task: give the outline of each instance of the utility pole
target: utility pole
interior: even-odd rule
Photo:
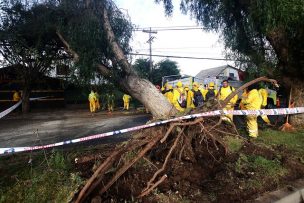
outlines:
[[[150,74],[150,80],[152,80],[153,65],[152,58],[152,44],[153,40],[155,37],[151,35],[153,34],[157,34],[157,31],[152,31],[151,27],[150,26],[149,30],[142,30],[143,32],[148,33],[149,33],[149,38],[147,42],[148,44],[149,42],[149,50],[150,54],[149,52],[150,57],[149,58]]]

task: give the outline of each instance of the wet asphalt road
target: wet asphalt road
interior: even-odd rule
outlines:
[[[126,112],[115,112],[111,115],[109,115],[105,112],[96,113],[93,117],[86,109],[81,109],[79,110],[59,110],[48,112],[31,113],[25,116],[16,114],[10,115],[0,120],[0,147],[13,147],[43,145],[92,135],[112,131],[144,124],[150,119],[150,115],[144,114],[138,114]],[[128,138],[129,134],[124,134],[122,135],[117,135],[106,138],[102,138],[97,141],[103,143],[122,141]]]

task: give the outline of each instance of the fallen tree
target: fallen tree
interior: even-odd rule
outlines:
[[[120,45],[129,39],[127,37],[125,40],[123,35],[118,38],[113,29],[112,24],[115,23],[114,28],[119,30],[119,22],[124,28],[129,23],[121,12],[112,1],[103,0],[103,1],[92,0],[83,2],[71,1],[62,1],[62,4],[66,3],[71,6],[77,7],[78,10],[75,15],[79,12],[88,13],[88,15],[98,22],[96,29],[101,36],[102,48],[96,55],[97,58],[101,58],[104,60],[93,59],[95,62],[95,70],[103,76],[121,88],[122,90],[138,100],[152,113],[155,118],[165,118],[177,114],[176,110],[168,101],[156,88],[151,82],[138,76],[137,72],[134,71],[131,65],[128,61],[126,50],[128,48],[124,48]],[[67,51],[74,57],[76,63],[80,62],[84,55],[86,57],[86,50],[82,50],[83,43],[81,43],[72,37],[73,33],[69,33],[65,34],[66,27],[72,26],[67,23],[58,27],[57,34],[65,46]],[[71,16],[67,16],[61,14],[63,18],[72,21]],[[92,44],[92,39],[90,38],[88,33],[84,31],[88,39]],[[125,32],[128,34],[124,29],[119,32]],[[86,19],[81,19],[85,21]]]
[[[218,159],[223,159],[229,152],[224,140],[227,135],[243,139],[239,134],[235,126],[223,124],[221,118],[215,117],[199,118],[188,122],[183,121],[172,123],[168,125],[144,130],[136,135],[131,140],[116,148],[114,152],[102,163],[87,182],[80,192],[75,198],[76,203],[85,201],[87,197],[93,194],[103,197],[115,182],[142,159],[146,160],[157,169],[146,182],[146,186],[142,188],[140,192],[136,194],[137,198],[142,198],[150,194],[151,192],[168,178],[168,173],[184,161],[193,164],[198,164],[200,158],[205,157],[207,153],[216,163]],[[227,101],[240,91],[253,84],[258,82],[265,81],[277,84],[275,80],[269,79],[265,77],[261,77],[249,82],[245,84],[233,93],[221,104],[215,100],[211,101],[212,105],[208,104],[194,111],[196,112],[209,111],[208,106],[219,108]],[[157,167],[155,162],[160,162]],[[109,170],[111,174],[108,176]],[[246,140],[243,141],[248,144]]]

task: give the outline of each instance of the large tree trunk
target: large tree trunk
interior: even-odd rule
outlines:
[[[30,99],[29,101],[30,95],[30,86],[26,84],[25,84],[23,89],[22,96],[22,113],[28,113],[30,109]]]
[[[284,78],[284,83],[291,91],[291,101],[290,101],[292,105],[291,107],[303,107],[304,105],[304,89],[303,82],[298,80],[294,78]],[[295,115],[291,115],[289,121],[290,119],[290,123],[296,128],[303,128],[304,126],[304,114],[297,114]]]
[[[114,60],[111,61],[118,61],[119,65],[123,70],[125,74],[119,81],[120,86],[126,91],[133,97],[137,99],[147,107],[155,118],[165,118],[170,116],[176,114],[176,110],[168,101],[156,88],[152,83],[147,80],[141,78],[136,74],[131,65],[128,61],[117,41],[111,26],[110,23],[107,11],[104,6],[101,12],[103,23],[103,27],[106,33],[107,39],[110,47],[114,55]],[[103,74],[107,72],[106,67],[103,66],[104,70]]]
[[[270,43],[274,49],[278,59],[278,69],[281,74],[283,84],[288,90],[292,90],[291,101],[294,101],[294,107],[304,107],[304,97],[303,76],[304,74],[302,70],[304,69],[303,64],[302,57],[299,57],[304,53],[298,53],[300,50],[294,49],[293,40],[291,40],[286,31],[283,27],[274,29],[267,34],[267,38]],[[297,128],[304,127],[304,114],[300,114],[296,115],[290,115],[290,121],[293,126]]]
[[[152,83],[145,79],[140,78],[136,75],[128,75],[130,76],[124,78],[120,83],[120,86],[124,88],[128,93],[145,105],[145,107],[149,109],[152,114],[155,118],[165,118],[171,115],[175,115],[176,114],[176,110],[168,101],[155,87]]]

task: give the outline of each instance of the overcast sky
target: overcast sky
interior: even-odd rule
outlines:
[[[200,29],[180,30],[161,31],[158,29],[172,28],[176,26],[184,26],[188,27],[191,26],[195,27],[197,25],[194,19],[191,19],[189,15],[180,14],[179,5],[179,0],[173,0],[174,4],[174,11],[172,17],[165,17],[163,5],[154,3],[154,0],[115,0],[117,6],[129,15],[133,24],[137,27],[142,28],[147,28],[152,27],[152,30],[158,30],[157,34],[152,34],[155,38],[152,44],[152,54],[161,55],[168,55],[207,58],[224,58],[224,48],[223,44],[220,40],[218,34],[204,31]],[[169,58],[172,60],[177,61],[182,73],[194,76],[200,71],[204,69],[220,66],[232,62],[223,61],[188,59],[183,59]],[[147,41],[149,38],[149,34],[141,31],[135,31],[131,45],[134,53],[149,54],[149,45]],[[155,63],[165,58],[153,57],[152,59]]]

